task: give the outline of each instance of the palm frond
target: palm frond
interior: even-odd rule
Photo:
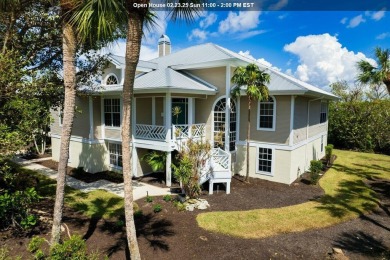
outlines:
[[[200,16],[200,15],[203,10],[202,3],[206,2],[204,0],[166,0],[166,4],[173,4],[174,8],[172,8],[168,15],[173,21],[181,20],[186,22],[189,23],[193,22],[196,18]]]

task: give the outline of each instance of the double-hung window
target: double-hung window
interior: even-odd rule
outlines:
[[[120,127],[120,99],[104,99],[104,116],[105,126],[112,127]]]
[[[108,143],[109,152],[110,158],[110,165],[112,165],[118,167],[122,167],[122,145],[120,144],[112,143]]]
[[[274,98],[270,96],[268,100],[264,101],[260,101],[258,107],[258,130],[274,131],[275,129],[275,121],[276,113],[275,100]]]
[[[327,120],[327,116],[328,104],[324,102],[321,102],[321,106],[320,119],[320,123],[325,123]]]
[[[272,170],[273,154],[273,150],[269,148],[258,147],[258,158],[257,173],[272,175]]]

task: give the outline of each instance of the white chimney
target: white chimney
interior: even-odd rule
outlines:
[[[171,43],[169,37],[166,35],[164,34],[159,38],[158,43],[158,47],[159,57],[165,56],[170,54],[171,52]]]

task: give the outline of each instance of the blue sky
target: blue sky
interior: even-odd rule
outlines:
[[[153,31],[147,32],[143,40],[141,54],[141,59],[147,60],[157,56],[157,39],[164,33],[170,37],[173,52],[193,45],[211,42],[234,51],[257,59],[297,78],[323,88],[337,80],[346,80],[352,83],[356,77],[356,62],[362,59],[366,59],[374,64],[373,55],[374,47],[390,48],[390,13],[384,9],[377,11],[252,11],[247,12],[229,11],[209,11],[205,12],[191,24],[180,22],[173,23],[167,20],[165,12],[158,12],[157,25]],[[113,46],[113,52],[124,55],[124,43]]]

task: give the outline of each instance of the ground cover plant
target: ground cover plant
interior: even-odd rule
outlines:
[[[325,195],[316,200],[297,205],[279,208],[269,209],[259,209],[246,211],[211,212],[199,214],[197,218],[199,226],[207,230],[244,238],[261,238],[291,232],[299,232],[311,229],[326,227],[355,218],[363,214],[376,208],[380,204],[374,193],[364,182],[366,179],[375,177],[390,179],[390,160],[385,156],[373,154],[365,154],[346,151],[334,150],[335,153],[338,158],[334,165],[319,182],[320,186],[324,189]],[[367,161],[361,165],[359,161]]]

